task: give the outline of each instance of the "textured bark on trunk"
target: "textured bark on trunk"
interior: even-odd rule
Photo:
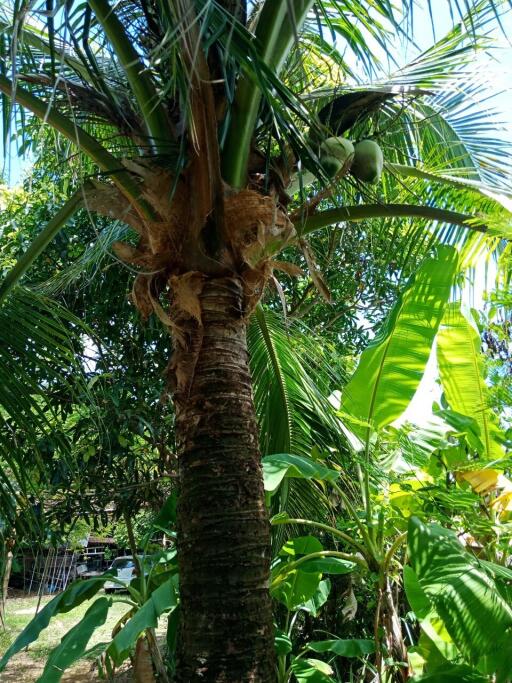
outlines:
[[[184,307],[190,314],[175,318],[175,355],[172,366],[175,388],[176,427],[179,446],[179,470],[180,500],[178,508],[178,540],[181,604],[181,627],[177,679],[181,683],[205,682],[228,683],[269,683],[275,681],[272,611],[269,594],[270,532],[264,500],[261,465],[246,342],[243,284],[235,278],[205,279],[197,290],[196,304],[190,298]]]

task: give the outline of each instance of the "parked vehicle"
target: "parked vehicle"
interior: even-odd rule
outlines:
[[[111,593],[117,590],[123,590],[123,586],[118,583],[120,581],[127,587],[136,575],[136,566],[133,556],[123,556],[115,559],[113,561],[109,568],[109,571],[113,571],[115,578],[116,576],[118,582],[107,581],[104,586],[106,593]],[[148,574],[146,570],[144,574]]]

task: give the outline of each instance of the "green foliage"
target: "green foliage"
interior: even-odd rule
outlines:
[[[480,674],[470,667],[463,665],[452,665],[448,664],[430,674],[426,674],[412,679],[414,683],[486,683],[488,678]]]
[[[461,530],[469,527],[483,556],[504,561],[510,533],[490,502],[463,479],[477,452],[486,459],[502,457],[504,438],[491,416],[476,332],[451,306],[439,338],[439,365],[449,409],[439,412],[445,423],[440,433],[393,431],[389,424],[406,409],[420,381],[460,264],[466,268],[483,248],[497,250],[498,237],[510,237],[510,144],[495,132],[486,92],[468,69],[502,3],[470,2],[449,4],[462,19],[429,49],[393,74],[393,34],[403,38],[400,55],[412,47],[413,3],[336,1],[251,3],[253,16],[245,17],[242,2],[155,2],[153,6],[131,0],[112,6],[103,0],[70,0],[58,12],[45,0],[0,8],[0,99],[4,148],[13,122],[24,149],[48,142],[39,172],[57,182],[58,192],[36,182],[40,207],[24,217],[28,195],[11,198],[0,253],[0,268],[11,272],[1,289],[6,295],[21,273],[62,298],[75,315],[53,314],[53,304],[15,289],[0,312],[0,332],[8,352],[0,355],[0,415],[5,427],[0,434],[1,531],[20,524],[51,494],[53,518],[66,527],[79,512],[96,527],[107,503],[114,502],[117,516],[161,508],[175,471],[173,415],[160,400],[170,348],[152,320],[142,329],[127,298],[130,276],[107,253],[115,238],[131,236],[125,227],[91,223],[89,212],[75,215],[67,232],[56,233],[76,207],[63,204],[72,191],[78,200],[100,181],[139,215],[155,218],[146,198],[160,193],[143,177],[149,167],[178,179],[206,163],[209,177],[197,186],[221,203],[225,186],[252,187],[286,207],[300,237],[309,234],[319,266],[290,240],[284,258],[312,272],[280,286],[252,319],[249,341],[268,497],[283,529],[306,525],[318,535],[288,539],[274,561],[272,583],[278,623],[279,681],[331,681],[394,675],[403,653],[389,624],[396,618],[390,586],[399,575],[406,520],[412,510]],[[426,668],[418,681],[483,680],[494,674],[500,683],[509,676],[510,578],[505,569],[465,552],[452,532],[413,519],[409,536],[410,566],[404,570],[405,589],[423,631],[416,648]],[[174,557],[164,556],[148,577],[139,576],[129,588],[130,611],[106,654],[117,664],[129,655],[138,637],[169,611],[169,643],[175,648],[178,616]],[[321,141],[346,132],[354,140],[375,139],[387,162],[381,182],[372,189],[317,163]],[[340,419],[327,398],[343,384],[339,354],[363,346],[368,327],[380,322],[391,311],[342,394],[342,416],[366,443],[366,462],[353,453]],[[358,622],[312,634],[310,620],[323,625],[340,580],[353,581],[371,597]],[[109,604],[101,597],[49,658],[45,681],[83,652],[95,622],[100,623]],[[96,583],[72,587],[44,608],[7,654],[33,641],[54,616],[80,603]],[[192,243],[206,254],[208,245],[194,233],[175,246],[182,257]],[[168,530],[176,509],[172,500],[156,527]],[[28,112],[57,131],[46,138]],[[381,158],[368,177],[354,169],[361,180],[380,179]],[[276,320],[279,307],[295,320],[287,326]],[[101,404],[102,429],[98,429],[96,409],[82,399]],[[136,533],[147,544],[151,531],[143,523]],[[87,346],[94,368],[80,361]],[[46,258],[28,270],[44,246]],[[326,632],[349,637],[318,640]],[[215,259],[226,245],[215,244]]]
[[[284,545],[279,554],[277,563],[273,570],[271,594],[291,611],[298,608],[312,598],[318,590],[322,575],[321,571],[308,571],[302,568],[289,570],[289,565],[294,561],[313,553],[321,552],[323,548],[319,540],[312,536],[295,538]]]
[[[0,671],[4,669],[9,659],[19,651],[33,642],[38,638],[41,631],[48,627],[51,619],[60,613],[64,613],[69,611],[80,605],[83,601],[87,600],[94,596],[102,587],[105,582],[110,578],[107,574],[102,576],[77,582],[72,584],[63,592],[58,595],[45,606],[27,626],[5,653],[0,661]]]
[[[94,630],[105,623],[112,601],[106,598],[98,598],[89,608],[80,622],[66,633],[58,647],[53,650],[47,660],[44,671],[39,679],[39,683],[58,683],[66,669],[83,656],[86,650],[87,644]]]
[[[309,480],[326,481],[334,481],[339,477],[339,473],[331,469],[320,463],[315,462],[310,459],[299,456],[284,453],[265,456],[262,460],[265,490],[272,495],[277,489],[285,477],[290,478],[300,478]]]
[[[497,460],[505,455],[501,444],[504,440],[504,435],[500,431],[497,418],[489,408],[488,392],[483,373],[483,357],[480,352],[481,342],[478,330],[461,308],[461,304],[457,302],[448,307],[439,332],[437,351],[439,370],[445,396],[450,407],[455,411],[462,414],[475,421],[481,445],[477,449],[484,460]]]
[[[440,619],[449,636],[467,662],[474,665],[484,673],[497,673],[500,680],[512,674],[512,659],[503,653],[508,652],[512,630],[512,610],[503,594],[504,586],[487,568],[463,548],[455,533],[433,524],[427,525],[414,517],[410,518],[408,543],[411,562],[411,568],[406,585],[407,597],[428,637],[440,633],[436,618]]]
[[[291,665],[291,669],[296,678],[299,683],[328,683],[334,680],[330,675],[334,672],[331,667],[323,661],[310,658],[305,659],[295,659]]]
[[[252,317],[248,332],[248,345],[251,369],[254,384],[256,409],[259,423],[262,454],[295,452],[299,455],[309,455],[313,446],[329,447],[342,445],[343,441],[339,434],[339,421],[332,406],[328,400],[327,394],[341,379],[341,372],[328,365],[335,362],[335,353],[321,340],[297,325],[283,324],[275,312],[258,307]]]
[[[149,628],[155,628],[158,623],[158,619],[163,613],[173,611],[178,606],[177,584],[176,577],[173,576],[153,590],[147,599],[126,623],[121,630],[114,638],[106,650],[106,654],[111,658],[113,663],[118,666],[129,656],[137,640],[143,631]]]
[[[126,601],[129,608],[117,624],[123,627],[112,635],[112,639],[94,648],[95,656],[104,655],[107,669],[117,666],[132,655],[137,640],[148,631],[155,628],[161,615],[175,611],[179,602],[176,557],[176,551],[172,549],[149,556],[143,553],[140,564],[145,570],[138,573],[127,588],[130,597]],[[0,661],[0,670],[4,669],[8,661],[24,647],[37,640],[43,630],[48,627],[55,616],[73,610],[86,600],[91,599],[103,586],[106,581],[117,582],[124,588],[124,583],[111,574],[107,573],[99,577],[76,581],[47,604],[29,623],[5,653]],[[93,632],[104,624],[113,601],[101,596],[88,609],[77,624],[67,632],[58,646],[50,652],[41,680],[47,683],[59,681],[65,670],[86,654],[87,644]],[[164,506],[156,521],[167,528],[173,524],[173,515],[168,506]],[[147,542],[152,534],[146,533]]]
[[[457,271],[458,261],[457,253],[448,246],[439,249],[436,257],[426,260],[418,272],[411,280],[378,334],[363,353],[355,373],[343,391],[341,410],[358,421],[350,422],[354,432],[362,436],[371,429],[379,429],[389,424],[401,415],[411,400],[423,375],[433,341],[442,318],[445,306]]]
[[[350,639],[352,640],[334,639],[332,640],[316,641],[308,643],[308,649],[312,650],[318,653],[332,652],[338,656],[347,657],[360,657],[371,654],[375,651],[375,644],[373,640]]]
[[[145,544],[143,542],[146,537],[154,528],[155,513],[147,510],[142,510],[132,517],[131,522],[133,528],[133,532],[137,547],[141,547]],[[130,548],[130,541],[128,535],[126,523],[124,519],[120,519],[106,526],[101,529],[101,533],[107,535],[111,535],[119,548]]]

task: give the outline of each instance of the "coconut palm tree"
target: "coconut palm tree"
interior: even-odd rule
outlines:
[[[478,100],[480,91],[463,80],[464,69],[482,43],[485,24],[499,11],[501,3],[471,2],[468,15],[436,45],[388,80],[369,46],[384,55],[392,31],[404,32],[403,15],[411,12],[413,3],[403,2],[397,14],[386,0],[359,3],[352,0],[266,0],[248,3],[237,0],[99,0],[61,3],[35,1],[4,5],[0,59],[0,87],[4,117],[18,122],[23,134],[30,136],[36,127],[23,125],[27,112],[69,140],[82,165],[82,181],[0,286],[2,299],[70,217],[81,208],[122,221],[132,228],[138,239],[113,245],[117,257],[136,270],[131,296],[143,319],[155,313],[172,336],[174,351],[168,367],[168,383],[174,402],[179,460],[180,501],[178,511],[181,618],[177,681],[274,681],[272,610],[268,592],[270,536],[262,482],[258,436],[247,355],[246,326],[275,270],[297,275],[297,265],[275,257],[298,248],[322,297],[331,298],[308,239],[324,228],[376,220],[396,235],[405,262],[437,240],[456,241],[473,253],[483,240],[505,234],[506,149],[496,141],[492,153],[485,150],[486,127],[479,112],[463,117],[464,94]],[[366,154],[353,155],[348,140],[372,139]],[[382,163],[375,140],[385,152],[386,176],[379,187],[365,183],[379,180]],[[338,51],[331,37],[337,35],[341,44]],[[363,70],[357,79],[354,64]]]

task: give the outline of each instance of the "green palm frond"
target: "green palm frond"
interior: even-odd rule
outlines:
[[[103,269],[108,267],[115,262],[115,257],[112,252],[112,243],[129,238],[129,230],[125,225],[114,222],[99,231],[96,240],[86,248],[82,255],[75,261],[69,264],[66,268],[50,277],[46,282],[38,283],[36,290],[47,296],[56,297],[75,286],[82,288],[89,288],[96,278],[100,277]]]
[[[320,341],[301,333],[296,325],[287,329],[275,314],[258,307],[249,327],[248,341],[255,395],[256,410],[259,417],[262,452],[266,454],[288,452],[309,456],[313,447],[318,447],[325,452],[334,448],[346,449],[346,443],[340,428],[340,423],[333,408],[326,397],[336,385],[336,375],[329,369],[327,349],[322,348]]]
[[[256,410],[259,423],[262,454],[289,453],[311,457],[312,453],[333,460],[341,465],[351,460],[350,448],[343,431],[343,426],[328,398],[331,388],[342,380],[330,366],[328,349],[322,347],[321,341],[301,332],[297,324],[284,325],[276,314],[259,307],[251,320],[248,332],[248,344]],[[326,491],[313,482],[298,480],[287,480],[273,500],[272,514],[285,510],[294,518],[320,519],[333,524],[333,509]],[[300,531],[297,529],[278,526],[273,529],[273,543],[276,549],[282,546],[287,534]]]

